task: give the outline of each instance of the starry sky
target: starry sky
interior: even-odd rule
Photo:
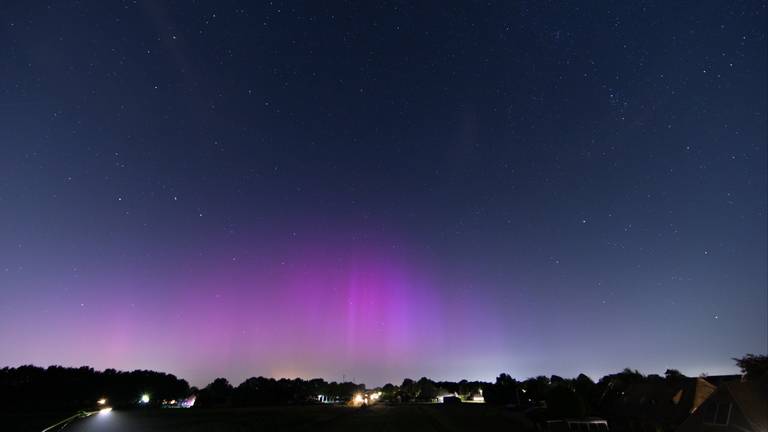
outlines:
[[[515,2],[171,2],[137,1],[10,2],[0,4],[0,348],[0,365],[53,364],[167,371],[202,386],[221,375],[237,383],[250,376],[347,378],[373,385],[415,378],[491,380],[502,371],[520,378],[541,374],[601,376],[629,366],[651,374],[675,367],[688,374],[736,372],[731,357],[768,351],[766,109],[766,5],[765,1]]]

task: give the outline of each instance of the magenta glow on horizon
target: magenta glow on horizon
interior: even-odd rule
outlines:
[[[330,248],[319,242],[309,242],[285,250],[247,254],[243,245],[223,247],[218,253],[144,271],[111,272],[103,277],[78,281],[72,288],[87,294],[87,302],[73,312],[64,304],[50,304],[52,328],[29,327],[9,338],[38,341],[36,356],[22,361],[40,364],[92,365],[98,368],[136,369],[143,368],[173,372],[199,386],[220,375],[236,383],[249,376],[348,378],[402,379],[403,374],[416,374],[454,350],[472,349],[471,345],[454,346],[450,337],[467,333],[462,322],[455,317],[467,316],[468,304],[451,301],[450,296],[437,292],[439,282],[424,259],[379,245],[335,245]]]

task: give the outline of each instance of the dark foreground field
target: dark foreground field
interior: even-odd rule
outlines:
[[[477,404],[465,404],[452,406],[432,404],[428,405],[408,405],[392,406],[378,405],[367,408],[354,408],[331,406],[276,407],[242,409],[212,410],[156,410],[114,411],[110,414],[93,416],[76,422],[65,429],[69,432],[118,431],[122,432],[163,431],[213,432],[246,431],[448,431],[501,430],[511,431],[527,430],[525,420],[499,407]]]

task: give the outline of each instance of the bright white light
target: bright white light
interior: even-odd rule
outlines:
[[[97,401],[98,406],[99,405],[105,405],[107,401],[107,399],[106,398],[102,398]]]
[[[195,405],[196,397],[197,396],[193,395],[188,398],[181,401],[181,407],[186,408],[190,408]]]
[[[145,404],[149,402],[150,400],[150,398],[148,394],[143,394],[141,397],[140,402]]]
[[[99,410],[99,415],[104,415],[109,414],[112,410],[112,408],[110,407],[106,407]]]
[[[364,402],[364,398],[362,394],[358,393],[357,395],[356,393],[353,399],[353,403],[356,405],[362,405]]]

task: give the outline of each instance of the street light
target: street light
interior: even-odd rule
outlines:
[[[150,399],[150,396],[147,394],[143,394],[140,399],[140,402],[144,404],[145,404],[149,403]]]

